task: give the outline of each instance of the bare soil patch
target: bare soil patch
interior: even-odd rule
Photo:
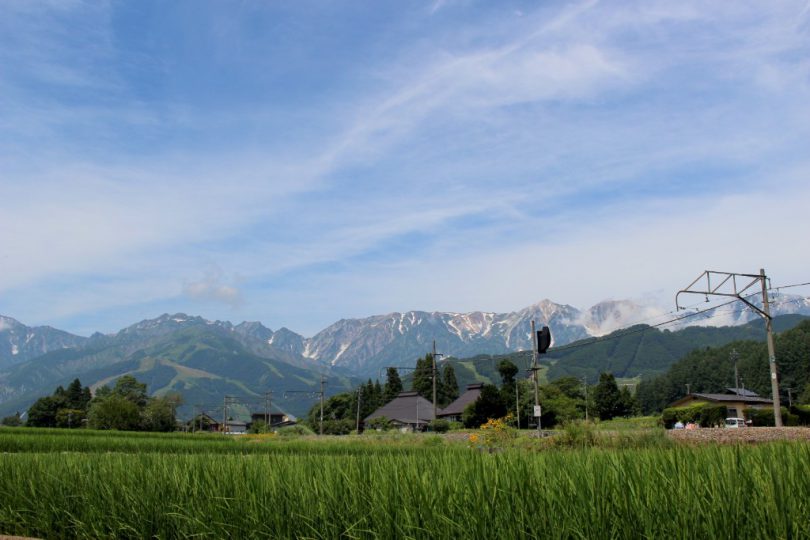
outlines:
[[[784,427],[780,428],[772,427],[751,427],[736,429],[714,428],[704,428],[692,430],[671,430],[667,432],[668,436],[677,441],[681,442],[698,444],[705,443],[736,444],[744,444],[749,443],[753,444],[777,441],[810,441],[810,428],[804,427]]]

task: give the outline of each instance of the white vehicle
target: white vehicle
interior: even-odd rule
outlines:
[[[747,426],[745,420],[742,418],[727,418],[725,421],[725,428],[743,428]]]

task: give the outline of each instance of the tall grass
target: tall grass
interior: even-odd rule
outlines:
[[[509,451],[493,454],[472,451],[449,451],[446,445],[421,452],[380,454],[371,450],[349,454],[188,455],[103,453],[5,454],[0,461],[0,533],[49,537],[171,538],[193,536],[204,538],[666,538],[810,538],[810,445],[785,443],[750,447],[718,447],[618,450],[593,449],[539,453]]]

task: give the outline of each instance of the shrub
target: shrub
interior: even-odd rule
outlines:
[[[810,405],[799,405],[791,408],[790,413],[795,416],[798,423],[798,425],[806,426],[810,426]]]
[[[456,430],[460,430],[464,429],[464,426],[462,422],[456,421],[450,421],[449,424],[449,428],[451,431]]]
[[[595,426],[591,422],[577,421],[572,421],[563,425],[562,433],[553,439],[556,446],[560,446],[572,448],[582,448],[594,446],[597,439]]]
[[[314,432],[303,424],[297,424],[290,426],[285,426],[277,429],[276,431],[277,435],[282,436],[290,437],[295,436],[314,435]]]
[[[679,421],[685,424],[690,422],[695,423],[701,422],[700,421],[702,409],[707,405],[705,404],[696,405],[681,407],[675,407],[664,409],[662,413],[662,422],[665,428],[670,429]]]
[[[386,431],[392,428],[393,426],[392,422],[387,418],[383,416],[372,419],[365,424],[366,429],[381,431]]]
[[[440,419],[433,419],[429,424],[429,430],[438,433],[445,433],[450,430],[450,422],[446,420]]]
[[[773,407],[768,408],[754,409],[752,408],[746,409],[745,414],[747,419],[751,420],[753,426],[764,427],[773,427],[775,424]],[[787,408],[783,407],[781,409],[783,425],[788,426],[794,426],[799,425],[799,417],[788,412]]]
[[[722,427],[724,424],[728,414],[727,406],[723,405],[707,405],[701,408],[699,423],[701,427]]]

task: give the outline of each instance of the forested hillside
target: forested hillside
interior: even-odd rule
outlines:
[[[734,368],[731,353],[736,350],[738,357],[738,368],[742,386],[770,398],[771,388],[767,349],[764,339],[731,342],[719,347],[707,347],[692,351],[676,363],[663,375],[645,380],[639,385],[637,396],[644,411],[648,413],[659,411],[676,399],[686,394],[688,383],[691,392],[721,392],[725,387],[734,387]],[[792,329],[776,335],[775,340],[776,355],[783,401],[787,405],[789,387],[794,397],[802,393],[810,382],[810,320],[804,320]]]

